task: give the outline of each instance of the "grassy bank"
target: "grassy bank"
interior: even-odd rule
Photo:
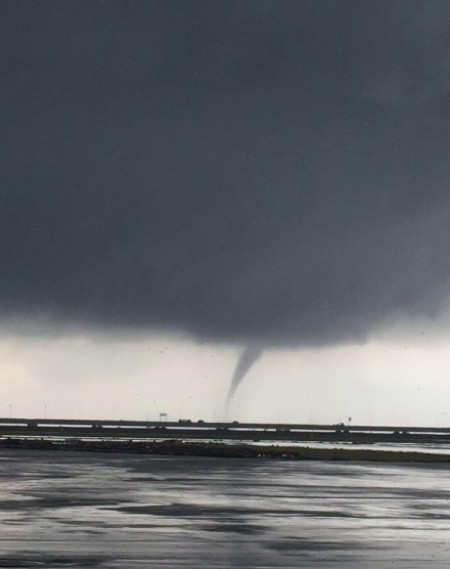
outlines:
[[[0,448],[36,450],[63,450],[93,452],[128,453],[155,455],[186,456],[286,460],[362,461],[391,462],[450,463],[450,454],[413,451],[341,448],[313,448],[267,445],[263,446],[248,444],[227,444],[216,442],[186,442],[177,440],[155,441],[99,440],[76,440],[72,439],[60,440],[13,438],[2,438],[0,442]]]

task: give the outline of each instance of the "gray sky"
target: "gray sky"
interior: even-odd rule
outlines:
[[[95,394],[91,413],[108,413],[101,403],[107,393],[123,401],[124,386],[134,381],[142,392],[153,388],[170,408],[178,393],[191,392],[206,366],[202,353],[218,362],[202,391],[211,395],[200,404],[178,410],[208,414],[224,394],[240,346],[261,346],[267,350],[250,371],[277,387],[289,373],[287,360],[295,353],[300,374],[280,391],[306,394],[305,353],[316,362],[308,371],[335,385],[338,381],[355,409],[367,411],[362,394],[373,380],[382,394],[403,371],[380,371],[373,379],[354,360],[375,362],[383,370],[382,344],[393,353],[411,340],[426,361],[437,348],[422,336],[433,326],[433,337],[445,354],[449,281],[450,205],[449,115],[450,107],[450,4],[445,0],[339,0],[67,1],[4,0],[0,5],[1,78],[0,291],[4,400],[47,399],[47,382],[58,413],[75,414],[63,401],[85,401],[96,382],[104,381],[103,395]],[[138,350],[168,345],[171,372]],[[433,379],[413,376],[421,366],[416,363],[402,368],[413,386]],[[279,414],[289,416],[291,398],[280,403]],[[234,412],[250,417],[254,410],[236,408]],[[273,401],[273,387],[264,387],[268,402]],[[323,362],[335,356],[333,374]],[[12,378],[19,367],[24,387]],[[355,386],[344,383],[345,374],[355,377]],[[137,407],[129,404],[126,413],[137,414]],[[331,402],[325,414],[338,413]],[[343,354],[354,349],[351,363]]]

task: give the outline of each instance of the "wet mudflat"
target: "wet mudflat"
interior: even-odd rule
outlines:
[[[450,566],[450,465],[432,465],[308,462],[96,454],[88,453],[2,450],[0,454],[0,567],[96,567],[100,569],[157,567],[166,568],[339,568],[354,569],[376,568],[418,569]]]

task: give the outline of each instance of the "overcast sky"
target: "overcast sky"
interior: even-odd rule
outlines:
[[[237,358],[243,349],[254,356],[245,382],[238,387],[228,410],[229,417],[254,420],[329,421],[450,423],[450,369],[448,365],[450,258],[450,3],[446,0],[121,0],[95,1],[4,0],[0,4],[0,117],[1,121],[0,184],[0,414],[153,418],[163,411],[174,417],[220,418]]]

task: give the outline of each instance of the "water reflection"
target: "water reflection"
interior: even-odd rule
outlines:
[[[425,565],[446,566],[450,563],[450,547],[446,545],[450,524],[450,507],[447,493],[450,468],[445,465],[399,465],[313,462],[288,462],[106,455],[59,452],[2,451],[0,458],[0,567],[99,567],[104,568],[163,567],[168,569],[182,567],[286,567],[360,568],[387,567],[422,569]]]

